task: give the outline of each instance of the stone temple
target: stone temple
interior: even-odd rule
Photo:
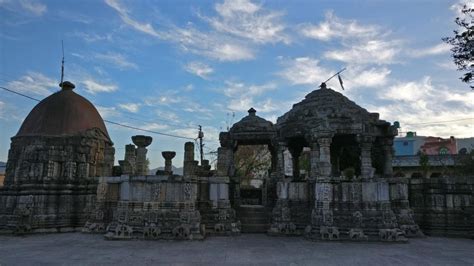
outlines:
[[[61,84],[62,89],[41,101],[27,116],[16,135],[11,140],[11,146],[9,151],[4,188],[0,188],[0,232],[59,232],[72,230],[83,226],[95,202],[97,177],[111,175],[114,161],[114,147],[103,121],[95,107],[87,100],[73,91],[74,85],[67,81]]]
[[[423,236],[419,222],[442,231],[474,232],[473,213],[468,211],[474,201],[472,182],[462,188],[472,194],[462,194],[461,201],[452,204],[452,212],[446,211],[447,205],[439,206],[440,198],[427,192],[427,196],[420,201],[416,196],[417,214],[409,207],[410,182],[407,178],[394,177],[392,171],[393,140],[398,130],[388,122],[380,119],[378,113],[370,113],[341,94],[322,84],[321,88],[310,93],[273,124],[258,116],[255,109],[250,108],[248,115],[232,126],[228,132],[221,132],[216,169],[212,169],[208,160],[202,160],[201,165],[194,157],[194,142],[184,143],[183,176],[172,173],[172,160],[177,154],[173,151],[162,151],[166,167],[150,176],[147,167],[147,147],[153,143],[152,137],[140,135],[132,136],[132,144],[126,145],[124,158],[114,167],[114,148],[103,122],[93,105],[72,91],[73,85],[66,82],[62,90],[45,99],[33,109],[12,141],[6,170],[6,186],[0,192],[0,232],[14,233],[80,230],[86,233],[101,233],[108,239],[203,239],[209,235],[238,235],[242,233],[265,233],[276,236],[301,236],[311,240],[334,240],[406,242],[408,237]],[[269,150],[271,164],[260,185],[250,189],[236,172],[235,158],[239,148],[250,145],[265,145]],[[302,156],[309,156],[309,172],[304,175],[300,164]],[[424,184],[417,182],[416,191],[424,191]]]

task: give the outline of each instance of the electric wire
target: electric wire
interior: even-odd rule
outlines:
[[[194,138],[176,135],[174,134],[165,133],[151,130],[144,129],[132,126],[127,125],[109,120],[104,119],[104,122],[127,128],[141,131],[155,134],[160,135],[177,138],[191,140],[197,140]],[[11,93],[13,93],[29,99],[35,101],[40,102],[41,100],[35,98],[27,95],[7,88],[2,86],[0,86],[0,88]]]

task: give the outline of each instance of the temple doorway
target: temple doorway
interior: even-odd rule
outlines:
[[[234,154],[235,175],[240,181],[240,205],[264,205],[266,201],[266,196],[265,189],[270,177],[270,173],[272,165],[272,156],[268,145],[262,144],[260,145],[239,145]]]

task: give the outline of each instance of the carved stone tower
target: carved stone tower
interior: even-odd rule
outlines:
[[[115,150],[103,121],[93,104],[73,91],[75,86],[70,82],[66,81],[61,84],[61,90],[49,96],[36,105],[26,118],[15,136],[11,138],[11,146],[9,152],[6,173],[5,185],[0,191],[0,232],[12,233],[41,232],[57,232],[74,230],[84,224],[95,201],[96,195],[96,177],[111,175],[114,159]]]

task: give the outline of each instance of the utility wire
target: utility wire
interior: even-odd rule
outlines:
[[[178,138],[191,140],[195,140],[194,138],[186,137],[172,134],[164,133],[156,131],[149,130],[131,126],[112,121],[104,119],[104,123],[105,122],[116,125],[131,129],[152,133],[154,134],[166,136]],[[7,91],[35,101],[40,102],[40,100],[29,96],[4,87],[0,86],[0,88]]]
[[[153,118],[153,121],[149,120],[147,120],[148,118],[143,119],[139,118],[136,117],[139,117],[135,114],[131,112],[127,112],[126,110],[116,110],[123,114],[121,115],[130,119],[137,120],[143,122],[149,123],[153,123],[157,121],[165,122],[166,123],[177,128],[184,129],[193,129],[199,125],[195,125],[188,122],[188,126],[184,126],[180,124],[175,123],[175,122],[168,119],[158,118]],[[10,82],[13,80],[9,80],[1,78],[0,79],[1,80],[5,82]],[[0,73],[0,75],[5,75],[3,74]],[[29,96],[21,95],[27,97]]]

